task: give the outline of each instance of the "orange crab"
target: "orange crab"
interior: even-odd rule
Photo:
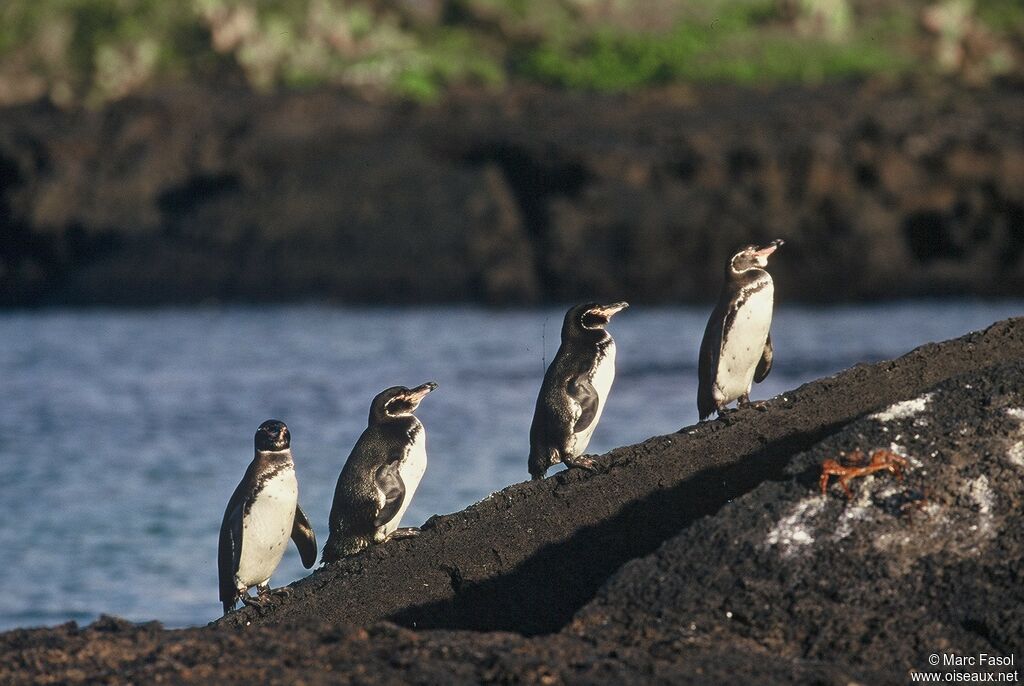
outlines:
[[[821,466],[820,488],[823,496],[827,493],[828,484],[830,476],[837,476],[847,498],[851,499],[852,495],[848,484],[851,479],[864,476],[880,471],[887,471],[895,475],[899,481],[903,481],[903,470],[908,464],[905,458],[887,449],[877,449],[872,454],[870,460],[865,460],[865,454],[859,449],[855,449],[848,456],[844,453],[840,453],[840,457],[848,457],[851,464],[847,466],[834,459],[826,459]]]

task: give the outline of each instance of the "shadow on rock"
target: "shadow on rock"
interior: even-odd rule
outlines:
[[[702,470],[674,486],[654,491],[642,499],[627,504],[621,511],[595,525],[582,527],[565,541],[547,545],[508,573],[477,583],[467,583],[456,564],[447,569],[451,579],[453,597],[441,601],[408,607],[388,617],[394,622],[415,629],[457,629],[481,631],[513,631],[529,635],[553,633],[561,629],[578,609],[588,602],[611,574],[629,560],[649,554],[670,537],[698,519],[715,514],[726,504],[766,481],[781,480],[792,455],[820,441],[843,424],[839,423],[808,432],[794,432],[747,454],[733,456],[734,464]],[[555,477],[563,483],[580,475],[563,473]],[[564,517],[572,518],[572,503],[566,503]]]

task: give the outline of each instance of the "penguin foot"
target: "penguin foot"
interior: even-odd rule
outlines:
[[[387,540],[397,540],[415,537],[420,534],[420,529],[416,527],[405,527],[403,528],[398,528],[388,536]]]
[[[761,411],[767,411],[766,402],[764,401],[750,401],[749,395],[743,395],[738,400],[738,409],[743,409],[752,408]]]
[[[285,597],[290,597],[292,594],[292,588],[285,586],[287,587],[282,587],[270,591],[270,594],[274,596]]]
[[[569,468],[580,468],[588,471],[595,472],[599,471],[597,463],[593,460],[586,457],[580,456],[570,459],[563,459],[564,464]]]
[[[261,608],[265,606],[267,598],[259,595],[255,597],[249,596],[247,593],[239,598],[243,604],[248,607],[254,607]]]

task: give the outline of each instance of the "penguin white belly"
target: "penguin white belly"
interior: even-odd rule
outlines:
[[[243,516],[242,531],[242,542],[236,581],[238,585],[249,587],[266,582],[274,572],[283,556],[293,527],[297,503],[297,482],[294,469],[288,468],[279,472],[267,481],[256,496],[247,514]]]
[[[724,335],[714,386],[715,400],[724,405],[749,392],[757,365],[762,357],[773,314],[773,284],[769,282],[746,298],[736,313],[730,328]]]
[[[425,472],[427,462],[425,430],[420,426],[415,438],[399,468],[399,473],[405,487],[405,494],[402,504],[394,517],[385,526],[385,535],[390,535],[398,528],[402,519],[412,500],[414,494]]]
[[[604,355],[598,362],[591,379],[592,384],[597,392],[598,400],[597,409],[594,419],[588,427],[575,435],[573,457],[581,456],[587,448],[600,419],[614,380],[616,352],[614,341],[609,341],[604,350]]]

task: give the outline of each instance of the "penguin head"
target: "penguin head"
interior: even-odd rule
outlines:
[[[255,436],[255,447],[257,451],[280,451],[290,448],[290,433],[288,428],[284,422],[272,419],[262,423],[257,430]]]
[[[728,266],[729,272],[733,275],[740,275],[746,272],[765,268],[768,263],[768,258],[776,249],[784,244],[783,239],[777,239],[763,247],[752,245],[746,246],[731,257]]]
[[[411,416],[425,396],[437,388],[437,383],[430,381],[411,389],[403,386],[397,386],[386,389],[377,395],[372,402],[370,416],[370,422],[379,421],[386,421],[394,418]]]
[[[593,331],[603,332],[612,317],[619,312],[628,307],[628,303],[623,301],[609,304],[601,304],[594,302],[581,304],[570,308],[565,317],[562,332],[563,339],[570,336]]]

